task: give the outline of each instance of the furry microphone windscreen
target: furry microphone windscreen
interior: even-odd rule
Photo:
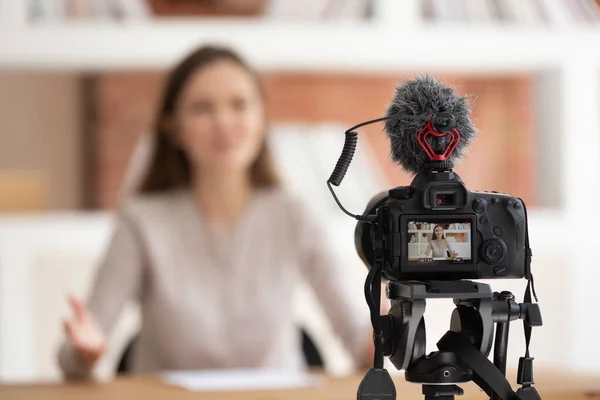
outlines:
[[[442,84],[430,75],[424,75],[407,80],[396,88],[395,95],[388,108],[387,115],[390,116],[399,114],[418,115],[438,114],[442,112],[449,112],[456,118],[456,128],[460,135],[460,141],[452,154],[448,159],[454,163],[462,157],[467,147],[478,133],[469,116],[471,109],[471,99],[466,96],[460,96],[452,87]],[[405,118],[385,121],[385,130],[390,139],[391,145],[391,158],[403,167],[407,172],[415,174],[422,170],[423,166],[430,160],[418,142],[417,135],[424,128],[426,121]],[[450,140],[450,136],[436,137],[429,135],[428,141],[434,151],[439,154],[443,152]]]

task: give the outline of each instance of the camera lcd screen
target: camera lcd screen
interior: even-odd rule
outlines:
[[[434,221],[408,220],[407,224],[408,256],[408,262],[413,265],[418,264],[428,265],[429,264],[470,264],[472,260],[472,224],[471,220]]]

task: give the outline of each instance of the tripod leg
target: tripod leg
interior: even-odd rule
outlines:
[[[507,355],[507,351],[509,332],[509,322],[500,322],[497,323],[495,339],[494,352],[494,364],[505,377],[506,371]]]
[[[495,339],[494,352],[494,364],[496,367],[502,374],[504,377],[506,374],[507,351],[509,332],[509,326],[510,322],[501,322],[497,323]],[[500,400],[496,393],[493,392],[491,400]]]

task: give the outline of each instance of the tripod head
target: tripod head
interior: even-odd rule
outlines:
[[[388,315],[380,317],[383,341],[383,355],[388,357],[397,370],[407,370],[407,380],[422,383],[454,383],[468,381],[470,377],[465,379],[463,374],[447,376],[442,380],[423,377],[422,373],[418,373],[423,368],[409,369],[411,365],[424,357],[426,346],[425,310],[427,299],[443,298],[452,299],[457,306],[452,315],[450,329],[463,334],[472,339],[472,343],[487,357],[492,347],[493,329],[492,308],[493,294],[489,285],[470,281],[410,281],[406,282],[390,281],[387,286],[387,296],[391,302],[391,308]],[[451,356],[447,356],[434,358],[446,362]],[[411,380],[413,372],[417,378]],[[427,365],[432,363],[429,359]]]
[[[410,281],[406,282],[392,281],[388,282],[386,291],[392,305],[388,315],[379,317],[381,348],[383,355],[388,357],[397,369],[405,370],[405,381],[422,384],[426,400],[454,399],[454,395],[462,395],[462,390],[455,384],[473,381],[488,393],[492,399],[528,399],[514,393],[505,378],[507,346],[510,320],[524,319],[526,326],[538,326],[542,323],[538,305],[529,302],[516,303],[511,292],[494,293],[488,284],[463,280],[459,281]],[[456,307],[452,314],[449,331],[438,343],[439,350],[426,355],[426,333],[424,316],[426,299],[445,298],[452,299]],[[521,358],[519,382],[533,392],[532,360],[526,352],[526,357]],[[494,328],[496,324],[496,342],[494,348],[494,365],[488,360],[494,341]]]

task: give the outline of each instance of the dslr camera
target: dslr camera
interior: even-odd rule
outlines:
[[[369,270],[365,285],[365,297],[370,309],[374,335],[375,354],[373,365],[363,380],[358,392],[358,400],[395,399],[395,389],[391,378],[382,365],[386,355],[397,369],[404,370],[406,381],[422,384],[426,400],[450,400],[464,392],[455,384],[473,380],[494,400],[540,400],[533,384],[533,359],[529,353],[531,327],[543,325],[539,305],[533,303],[531,293],[537,302],[530,265],[532,253],[529,244],[526,206],[520,198],[497,192],[469,191],[458,174],[453,171],[454,161],[460,158],[476,132],[469,117],[470,107],[467,99],[428,75],[408,81],[397,89],[386,116],[359,124],[347,130],[344,149],[327,184],[340,210],[358,221],[355,231],[355,248]],[[415,176],[410,185],[397,187],[381,193],[372,198],[361,216],[352,214],[341,205],[332,187],[339,186],[351,162],[357,143],[356,128],[382,121],[391,142],[391,158]],[[429,298],[451,298],[456,306],[450,319],[450,329],[437,344],[439,350],[426,355],[425,305]],[[505,378],[509,323],[518,319],[523,320],[526,343],[525,356],[520,358],[517,382],[523,386],[515,393]],[[523,303],[517,303],[513,294],[507,291],[493,292],[488,284],[470,281],[484,279],[524,279],[528,281]],[[381,283],[384,278],[388,280],[386,293],[392,304],[388,315],[380,315]],[[487,359],[494,346],[494,363]]]
[[[430,162],[415,177],[410,186],[401,186],[375,196],[368,205],[363,216],[375,215],[376,225],[358,221],[355,233],[355,245],[360,256],[367,265],[372,266],[375,261],[375,248],[380,245],[383,258],[383,276],[390,280],[406,281],[411,280],[441,280],[519,278],[525,278],[525,243],[527,220],[522,200],[508,195],[495,192],[469,191],[458,175],[453,171],[449,162]]]

